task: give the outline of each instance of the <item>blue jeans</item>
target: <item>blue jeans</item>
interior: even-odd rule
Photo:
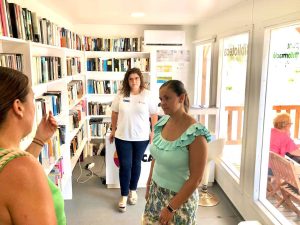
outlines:
[[[119,161],[120,165],[119,173],[119,177],[121,189],[121,196],[128,196],[129,190],[136,190],[141,171],[141,161],[150,140],[144,141],[127,141],[115,138],[115,143]]]

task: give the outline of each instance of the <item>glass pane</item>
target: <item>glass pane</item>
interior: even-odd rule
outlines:
[[[247,68],[247,54],[249,34],[247,33],[233,36],[222,39],[220,52],[221,80],[220,105],[220,125],[219,136],[224,138],[226,140],[223,153],[223,160],[238,178],[240,174],[240,167],[242,143],[242,132],[243,128],[245,92]]]
[[[209,43],[208,44],[198,45],[196,47],[196,65],[195,72],[196,70],[195,83],[195,98],[194,105],[200,107],[208,107],[209,105],[210,82],[211,72],[211,51],[212,45],[213,44]],[[199,116],[199,122],[208,127],[209,117],[209,115],[203,115]]]
[[[274,207],[281,199],[290,199],[286,196],[284,197],[276,184],[279,179],[278,172],[280,169],[280,180],[284,180],[288,179],[291,181],[299,182],[299,165],[297,162],[300,158],[294,155],[299,155],[299,131],[300,101],[299,95],[300,85],[300,24],[271,30],[269,54],[267,70],[268,70],[266,88],[266,97],[263,139],[263,155],[268,156],[270,151],[277,153],[270,161],[263,160],[265,172],[269,166],[273,171],[266,172],[262,178],[263,196],[263,201],[267,198],[270,204],[269,205],[270,210],[276,213],[280,213],[290,221],[298,220],[295,212],[293,212],[297,207],[293,209],[289,203],[294,204],[294,201],[299,195],[299,190],[296,184],[291,184],[289,190],[295,193],[298,193],[292,202],[287,201],[282,206]],[[291,154],[290,157],[294,159],[292,166],[289,166],[289,162],[283,159],[287,158],[286,154]]]

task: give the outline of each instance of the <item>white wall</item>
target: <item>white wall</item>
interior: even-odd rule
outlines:
[[[249,50],[250,58],[249,78],[246,90],[245,117],[245,125],[243,141],[244,142],[241,164],[241,177],[239,182],[231,176],[229,171],[221,161],[217,163],[216,179],[228,196],[245,219],[254,219],[259,220],[263,224],[280,224],[256,199],[259,187],[258,182],[260,174],[260,163],[261,141],[260,136],[262,131],[258,129],[258,124],[262,122],[259,116],[260,92],[262,72],[264,33],[266,27],[272,26],[297,20],[300,21],[300,1],[296,0],[254,0],[250,1],[246,1],[210,19],[198,24],[195,34],[195,39],[201,39],[217,35],[217,40],[216,47],[218,48],[218,39],[227,35],[231,35],[243,31],[252,30],[252,40],[250,40],[250,46]],[[216,48],[213,63],[214,88],[216,91],[216,86],[218,66],[218,50]]]

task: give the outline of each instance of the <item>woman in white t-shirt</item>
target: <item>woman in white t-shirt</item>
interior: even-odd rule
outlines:
[[[121,197],[118,206],[121,212],[126,212],[127,199],[129,204],[134,205],[137,201],[137,195],[136,191],[141,169],[141,161],[149,142],[152,143],[153,135],[153,128],[157,120],[157,103],[149,91],[145,89],[144,78],[139,68],[133,68],[128,70],[125,74],[120,92],[115,98],[112,104],[112,114],[111,118],[112,122],[112,131],[110,135],[110,142],[112,143],[114,139],[120,165],[119,175],[121,190]],[[151,118],[151,130],[150,127],[150,122],[149,118]]]

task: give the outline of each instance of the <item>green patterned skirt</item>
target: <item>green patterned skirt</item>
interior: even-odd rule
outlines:
[[[169,201],[176,195],[176,193],[168,189],[160,187],[154,182],[152,181],[150,188],[149,198],[147,201],[143,217],[143,225],[154,225],[159,224],[159,216],[162,209],[163,208],[168,205]],[[190,197],[175,213],[173,219],[169,225],[196,225],[196,213],[198,206],[199,194],[197,188],[194,193]]]

